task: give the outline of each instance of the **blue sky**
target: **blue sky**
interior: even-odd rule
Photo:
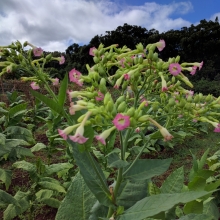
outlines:
[[[175,30],[185,26],[187,27],[192,24],[197,25],[203,19],[210,20],[214,20],[217,15],[220,19],[220,0],[158,0],[154,1],[144,0],[57,0],[4,0],[0,2],[0,45],[7,45],[14,41],[18,40],[22,42],[27,41],[47,51],[59,51],[64,52],[70,44],[77,43],[81,45],[86,44],[96,35],[105,34],[105,31],[110,31],[115,29],[119,26],[123,26],[124,23],[141,26],[149,30],[154,28],[160,32],[164,32],[173,29]]]

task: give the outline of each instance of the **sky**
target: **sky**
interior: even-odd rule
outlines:
[[[104,35],[106,31],[110,31],[114,30],[119,26],[123,26],[125,22],[130,25],[135,25],[143,27],[149,30],[154,28],[160,32],[165,32],[172,29],[176,30],[184,27],[188,27],[192,24],[196,25],[203,19],[215,21],[216,16],[220,17],[220,0],[157,0],[153,1],[147,0],[0,0],[0,46],[8,45],[18,40],[21,42],[27,41],[36,46],[41,48],[46,51],[56,51],[65,52],[68,46],[74,43],[81,45],[88,44],[93,37],[97,35]]]

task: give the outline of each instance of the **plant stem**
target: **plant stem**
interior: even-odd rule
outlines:
[[[102,186],[107,195],[111,196],[110,192],[106,184],[101,176],[95,163],[93,158],[90,153],[91,152],[86,151],[86,154],[89,160],[90,161],[93,168],[96,174],[99,179]]]
[[[124,176],[134,165],[141,155],[143,151],[149,142],[149,139],[144,145],[138,155],[136,157],[134,161],[133,159],[133,161],[126,171],[124,172],[122,176]]]

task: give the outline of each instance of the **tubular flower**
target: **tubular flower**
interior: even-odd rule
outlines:
[[[94,50],[98,50],[94,47],[92,47],[91,49],[90,47],[89,54],[89,55],[94,56],[95,56],[94,51]]]
[[[70,104],[69,111],[70,115],[74,115],[76,111],[79,111],[83,109],[87,109],[87,107],[82,105],[74,105],[74,104],[72,101]]]
[[[85,142],[89,139],[83,136],[84,132],[84,127],[87,120],[91,114],[91,112],[87,112],[83,120],[80,125],[77,129],[74,136],[69,136],[70,140],[72,140],[74,142],[81,144],[85,143]]]
[[[194,95],[194,91],[190,90],[189,89],[186,93],[186,98],[188,98],[188,96],[193,96]]]
[[[176,76],[180,73],[182,69],[180,65],[177,63],[173,63],[169,65],[169,70],[172,75]]]
[[[118,89],[120,86],[124,77],[123,74],[118,80],[117,78],[116,84],[115,82],[114,88]]]
[[[75,124],[77,125],[70,126],[64,129],[65,130],[58,129],[58,132],[61,137],[65,140],[67,140],[67,135],[71,133],[75,128],[79,126],[79,124]]]
[[[57,78],[53,78],[55,79],[51,79],[53,85],[55,86],[59,85],[59,79]]]
[[[127,72],[125,75],[124,73],[124,78],[125,80],[129,80],[130,78],[130,76]]]
[[[159,129],[159,130],[163,137],[164,137],[164,141],[168,141],[172,139],[173,137],[166,128],[162,127]]]
[[[39,47],[35,47],[34,46],[33,51],[35,57],[40,57],[43,53],[43,49]]]
[[[69,76],[70,82],[73,82],[80,86],[84,85],[83,84],[80,80],[81,73],[78,71],[74,69],[76,68],[72,69],[69,73]]]
[[[53,58],[55,60],[59,61],[60,66],[61,65],[65,63],[65,57],[62,55],[61,57]]]
[[[124,62],[125,64],[125,58],[123,58],[120,60],[120,64],[122,67],[123,69],[125,67]]]
[[[99,91],[98,94],[99,95],[95,97],[96,101],[102,101],[104,98],[104,94]]]
[[[112,131],[116,129],[116,127],[114,126],[112,127],[107,130],[106,130],[99,135],[97,135],[94,137],[104,145],[106,145],[106,139],[108,138]]]
[[[164,49],[165,45],[165,41],[162,39],[154,45],[158,46],[157,47],[159,51],[162,51]]]
[[[33,90],[37,90],[40,89],[39,85],[35,82],[33,82],[30,84]]]
[[[112,121],[113,123],[117,129],[118,130],[123,130],[128,127],[129,127],[130,123],[130,117],[128,116],[123,115],[119,113],[115,116],[115,117],[113,121]]]

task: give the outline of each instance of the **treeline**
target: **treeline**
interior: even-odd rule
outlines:
[[[125,24],[116,28],[116,30],[110,31],[106,31],[105,35],[97,35],[92,38],[88,45],[81,46],[75,43],[69,46],[63,54],[59,52],[53,52],[53,56],[58,57],[64,55],[66,60],[65,64],[61,65],[55,61],[46,66],[48,72],[54,77],[62,78],[64,74],[74,68],[86,75],[86,64],[93,65],[93,57],[89,55],[89,49],[92,47],[98,47],[101,42],[105,47],[118,43],[120,48],[125,45],[133,50],[137,44],[141,42],[145,46],[150,43],[154,43],[162,39],[164,39],[166,43],[166,47],[163,51],[159,52],[159,57],[166,61],[170,57],[175,57],[179,54],[181,58],[180,62],[204,62],[203,68],[193,76],[187,76],[195,83],[195,91],[203,92],[205,94],[211,93],[214,95],[220,95],[218,83],[220,82],[220,25],[217,17],[214,21],[201,20],[197,26],[192,25],[189,27],[184,27],[179,30],[171,30],[161,33],[154,29],[148,30],[140,26]]]

